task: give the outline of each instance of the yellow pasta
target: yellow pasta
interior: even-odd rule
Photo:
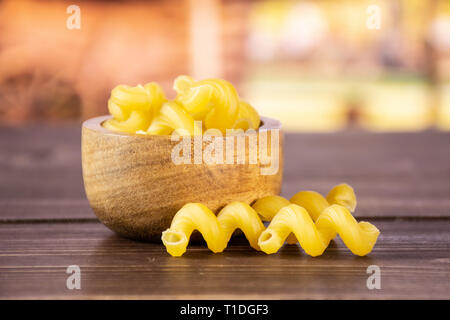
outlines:
[[[190,113],[197,119],[204,119],[204,124],[206,129],[215,128],[220,130],[225,133],[227,128],[232,128],[237,119],[239,108],[239,98],[237,92],[230,83],[220,79],[210,79],[199,81],[195,81],[191,78],[186,76],[181,76],[182,85],[178,84],[179,79],[175,80],[174,88],[178,94],[176,100],[182,104],[186,109]]]
[[[356,207],[356,197],[353,188],[347,184],[341,184],[332,188],[325,199],[320,193],[313,191],[301,191],[295,194],[290,200],[290,202],[296,204],[305,208],[309,213],[315,222],[322,212],[328,207],[333,204],[337,204],[341,205],[345,207],[352,212],[353,212]]]
[[[353,212],[356,206],[356,197],[353,188],[347,184],[340,184],[331,189],[326,198],[319,193],[314,191],[301,191],[294,195],[289,201],[281,196],[268,196],[258,199],[252,206],[258,213],[262,217],[263,221],[271,221],[280,209],[292,203],[296,204],[305,208],[313,220],[314,222],[322,212],[326,208],[333,204],[338,204],[342,205]],[[293,244],[297,243],[296,235],[291,234],[286,240],[288,244]]]
[[[353,188],[346,184],[341,184],[332,188],[325,199],[320,193],[312,191],[301,191],[294,195],[289,201],[279,196],[270,196],[262,198],[256,201],[253,207],[266,221],[271,221],[270,225],[261,235],[259,241],[262,250],[267,253],[274,253],[282,246],[285,240],[290,244],[299,243],[309,255],[316,256],[322,254],[332,238],[339,233],[344,242],[355,255],[366,255],[371,251],[379,234],[378,228],[366,222],[357,223],[350,212],[356,208],[356,198]]]
[[[248,104],[239,100],[239,97],[234,87],[227,81],[220,79],[211,79],[196,81],[187,76],[179,76],[174,83],[174,88],[177,93],[176,101],[183,105],[186,110],[197,120],[203,120],[206,129],[216,128],[225,133],[227,129],[241,128],[246,130],[247,128],[258,129],[260,122],[259,116],[255,110]]]
[[[229,129],[257,129],[260,124],[260,117],[254,108],[246,102],[240,100],[238,95],[231,83],[221,79],[211,79],[196,81],[188,76],[179,76],[174,83],[174,88],[177,93],[176,100],[168,102],[162,89],[158,84],[154,83],[132,87],[125,85],[119,85],[112,90],[108,105],[108,109],[113,118],[106,121],[103,126],[111,130],[132,133],[159,135],[167,135],[175,131],[184,135],[193,135],[200,134],[207,129],[217,129],[224,133]],[[202,125],[194,125],[196,119],[201,121]]]
[[[143,86],[141,85],[134,87],[123,85],[119,85],[112,90],[110,98],[108,102],[108,109],[113,118],[106,121],[103,125],[110,130],[134,133],[141,130],[146,131],[148,128],[153,118],[159,111],[163,103],[167,100],[161,87],[155,83],[149,83]]]
[[[273,196],[268,196],[258,199],[252,206],[254,210],[260,215],[263,221],[271,221],[278,211],[282,208],[291,204],[290,201],[280,196],[272,195]]]
[[[122,121],[117,120],[113,118],[108,120],[103,123],[103,126],[108,129],[114,131],[120,131],[130,133],[134,133],[140,130],[144,130],[148,126],[150,122],[148,117],[141,112],[135,111],[131,111],[130,114],[126,120]]]
[[[302,246],[306,253],[312,256],[321,255],[335,236],[339,234],[347,247],[356,255],[362,256],[371,252],[380,232],[376,227],[367,222],[357,222],[350,212],[356,208],[356,197],[352,188],[346,184],[340,184],[331,189],[326,198],[316,192],[310,191],[301,191],[294,195],[290,201],[280,196],[272,196],[264,197],[256,201],[252,207],[242,202],[233,202],[222,209],[216,217],[213,212],[203,205],[198,203],[189,203],[179,210],[174,217],[170,228],[163,232],[162,240],[168,252],[173,256],[181,256],[186,250],[190,236],[194,230],[199,230],[203,236],[210,250],[214,252],[221,252],[225,249],[232,234],[238,228],[242,230],[253,248],[269,254],[277,252],[286,241],[291,244],[298,243]],[[266,230],[262,221],[271,221]]]
[[[367,222],[357,222],[348,209],[339,205],[332,205],[328,207],[320,214],[315,223],[306,209],[296,204],[291,204],[282,208],[273,218],[266,230],[262,232],[259,238],[258,244],[262,251],[268,254],[277,252],[281,247],[290,233],[293,232],[299,243],[306,253],[312,256],[317,256],[322,254],[327,247],[330,241],[338,233],[347,247],[356,255],[363,256],[370,253],[377,240],[380,231],[373,225]]]
[[[217,216],[209,209],[201,203],[189,203],[184,206],[177,212],[172,221],[170,228],[163,232],[162,237],[162,241],[165,246],[168,253],[174,256],[181,256],[186,250],[191,235],[194,230],[198,230],[204,238],[209,249],[215,253],[222,252],[226,247],[232,234],[237,228],[241,229],[252,247],[259,251],[258,242],[258,237],[264,229],[264,226],[255,210],[245,203],[241,202],[233,202],[223,208]]]
[[[154,134],[158,135],[165,134],[171,134],[174,130],[183,135],[193,135],[202,133],[202,128],[197,126],[192,116],[187,113],[178,103],[173,101],[168,102],[164,103],[159,112],[159,113],[152,122],[147,131],[148,134]]]
[[[256,129],[259,127],[260,123],[260,118],[256,110],[249,104],[243,101],[240,101],[239,106],[238,116],[233,126],[233,129],[243,129],[244,131],[248,129]]]
[[[326,198],[327,202],[330,204],[338,204],[343,206],[347,208],[350,212],[354,212],[357,204],[356,196],[352,187],[347,184],[339,184],[331,189]],[[291,199],[292,203],[294,201]]]
[[[347,184],[339,184],[331,189],[326,198],[319,193],[314,191],[301,191],[295,194],[289,201],[281,196],[268,196],[258,199],[252,206],[258,213],[264,221],[271,221],[277,212],[283,207],[293,203],[303,207],[307,210],[313,220],[315,221],[325,208],[333,204],[338,204],[343,206],[353,212],[356,207],[356,196],[352,187]]]

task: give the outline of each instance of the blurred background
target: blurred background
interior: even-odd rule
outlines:
[[[168,96],[173,98],[172,82],[179,74],[191,74],[194,78],[221,77],[234,83],[241,96],[248,101],[262,114],[280,119],[287,130],[323,132],[355,127],[378,131],[413,131],[431,129],[450,130],[450,0],[333,0],[297,1],[270,0],[252,1],[237,0],[85,1],[0,0],[0,125],[24,125],[37,122],[47,124],[72,122],[107,113],[107,101],[111,89],[118,84],[134,85],[154,81],[162,84]],[[74,3],[80,8],[80,29],[67,29],[67,21],[73,13],[66,9]]]

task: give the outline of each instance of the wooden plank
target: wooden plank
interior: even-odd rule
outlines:
[[[319,134],[286,134],[284,177],[282,195],[289,197],[300,190],[310,189],[325,193],[335,184],[342,182],[350,183],[355,188],[358,198],[357,217],[450,217],[450,207],[450,133],[436,132],[381,134],[358,131],[345,131],[335,133]],[[80,145],[80,130],[77,124],[54,127],[28,127],[12,128],[0,127],[0,221],[40,220],[57,219],[96,219],[85,197],[81,172]]]
[[[235,239],[223,254],[213,254],[203,245],[191,245],[183,258],[169,257],[161,244],[140,243],[118,237],[99,223],[42,223],[0,224],[0,298],[150,298],[165,299],[188,298],[263,298],[308,299],[328,298],[343,299],[384,299],[388,298],[411,299],[450,299],[450,219],[426,220],[387,220],[379,219],[374,222],[382,232],[373,252],[368,257],[354,257],[339,239],[331,244],[323,256],[315,258],[307,256],[296,246],[286,246],[275,255],[267,255],[252,250],[242,238]],[[79,265],[81,269],[81,290],[66,290],[66,268],[70,265]],[[366,272],[368,265],[378,265],[381,269],[381,290],[368,290],[366,286],[368,276]]]
[[[450,133],[432,131],[417,133],[375,133],[356,131],[344,131],[334,134],[286,134],[285,168],[282,195],[289,198],[298,191],[304,189],[316,190],[324,194],[335,184],[346,182],[354,187],[358,200],[358,206],[355,215],[361,217],[416,217],[450,217]]]
[[[62,219],[95,219],[84,193],[81,164],[81,147],[80,142],[81,130],[78,124],[70,124],[62,126],[14,127],[0,127],[0,221]]]

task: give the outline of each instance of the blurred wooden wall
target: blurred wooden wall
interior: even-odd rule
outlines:
[[[22,123],[35,120],[59,121],[65,119],[83,119],[107,113],[106,103],[111,89],[117,84],[124,83],[132,85],[154,81],[161,83],[169,96],[173,96],[172,87],[173,78],[181,74],[208,76],[208,69],[199,67],[198,62],[206,59],[219,67],[211,72],[211,76],[220,76],[238,83],[244,56],[244,45],[246,30],[246,15],[248,4],[244,1],[195,0],[133,1],[81,1],[77,3],[81,10],[81,30],[70,30],[66,28],[67,8],[73,2],[65,1],[32,1],[0,0],[0,123]],[[215,40],[202,43],[202,34],[192,34],[200,29],[212,29],[207,38]],[[203,11],[204,19],[193,24],[193,18]],[[217,54],[208,54],[208,46]]]

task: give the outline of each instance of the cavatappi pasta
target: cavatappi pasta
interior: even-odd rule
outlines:
[[[194,203],[186,204],[174,217],[170,228],[163,232],[162,240],[168,252],[174,256],[181,256],[186,250],[191,233],[198,229],[205,239],[210,250],[214,252],[223,252],[234,230],[238,228],[242,230],[253,248],[269,254],[277,252],[286,240],[290,244],[299,243],[308,255],[315,256],[321,255],[335,236],[339,234],[347,247],[356,255],[365,255],[370,253],[379,235],[379,229],[367,222],[357,222],[351,213],[356,208],[356,197],[352,188],[345,183],[334,187],[328,194],[326,198],[316,192],[310,191],[302,191],[293,196],[290,201],[280,196],[269,196],[257,200],[252,207],[242,202],[233,202],[222,209],[216,217],[212,211],[202,204]],[[269,227],[265,228],[262,221],[270,221]]]
[[[301,191],[294,195],[289,201],[279,196],[271,196],[262,198],[256,201],[253,207],[266,221],[271,221],[268,227],[261,235],[258,242],[262,251],[269,254],[277,252],[286,240],[291,244],[298,242],[308,255],[315,256],[321,255],[337,232],[354,255],[365,255],[370,253],[379,235],[379,229],[367,222],[357,222],[351,213],[356,207],[356,198],[353,188],[346,184],[341,184],[332,188],[325,199],[320,193],[312,191]]]
[[[233,202],[223,208],[217,216],[209,209],[201,203],[189,203],[184,206],[177,212],[172,221],[170,228],[163,232],[162,236],[162,240],[168,252],[173,256],[181,256],[185,252],[191,235],[194,230],[198,230],[204,238],[209,249],[215,253],[221,252],[225,249],[232,234],[237,228],[241,229],[252,247],[259,251],[258,242],[258,237],[264,229],[264,226],[255,210],[248,205],[242,202]]]
[[[296,204],[306,209],[314,222],[325,209],[331,205],[336,204],[342,205],[352,212],[355,210],[357,202],[356,201],[356,196],[352,187],[347,184],[339,184],[332,188],[329,192],[326,198],[318,192],[312,191],[301,191],[295,194],[289,201],[281,196],[268,196],[258,199],[252,206],[258,213],[262,217],[263,221],[271,221],[280,209],[292,203]],[[293,244],[297,243],[297,239],[293,233],[287,237],[287,244]]]
[[[327,247],[330,241],[338,234],[339,234],[346,246],[350,249],[353,254],[361,256],[367,255],[372,249],[375,244],[379,234],[379,230],[373,225],[367,222],[357,222],[348,209],[339,205],[332,205],[326,208],[319,216],[315,223],[306,209],[296,204],[290,204],[279,211],[274,217],[265,231],[262,232],[259,238],[258,244],[263,252],[269,254],[277,252],[284,243],[289,234],[293,233],[301,246],[308,255],[315,256],[321,255]]]
[[[303,207],[307,210],[312,219],[315,221],[325,208],[326,208],[333,204],[336,204],[344,206],[352,212],[355,210],[357,202],[353,188],[347,184],[339,184],[332,188],[329,192],[326,198],[318,192],[312,191],[301,191],[295,194],[290,200],[290,201],[280,196],[268,196],[258,199],[252,206],[258,213],[264,221],[271,221],[275,215],[281,208],[293,203]]]
[[[144,86],[140,85],[133,87],[125,85],[120,85],[114,88],[108,101],[108,109],[113,118],[104,122],[103,126],[111,130],[132,133],[139,131],[146,131],[153,119],[159,112],[162,106],[167,100],[161,87],[155,83],[149,83]]]
[[[217,129],[224,133],[229,129],[257,129],[260,124],[260,117],[253,107],[240,99],[232,84],[222,79],[211,79],[196,81],[188,76],[180,76],[174,80],[174,89],[178,96],[172,101],[168,101],[161,87],[155,83],[151,83],[134,87],[119,85],[112,90],[108,105],[109,112],[114,117],[106,121],[103,126],[111,130],[132,133],[156,135],[167,135],[175,131],[184,135],[192,135],[199,134],[208,129]]]

